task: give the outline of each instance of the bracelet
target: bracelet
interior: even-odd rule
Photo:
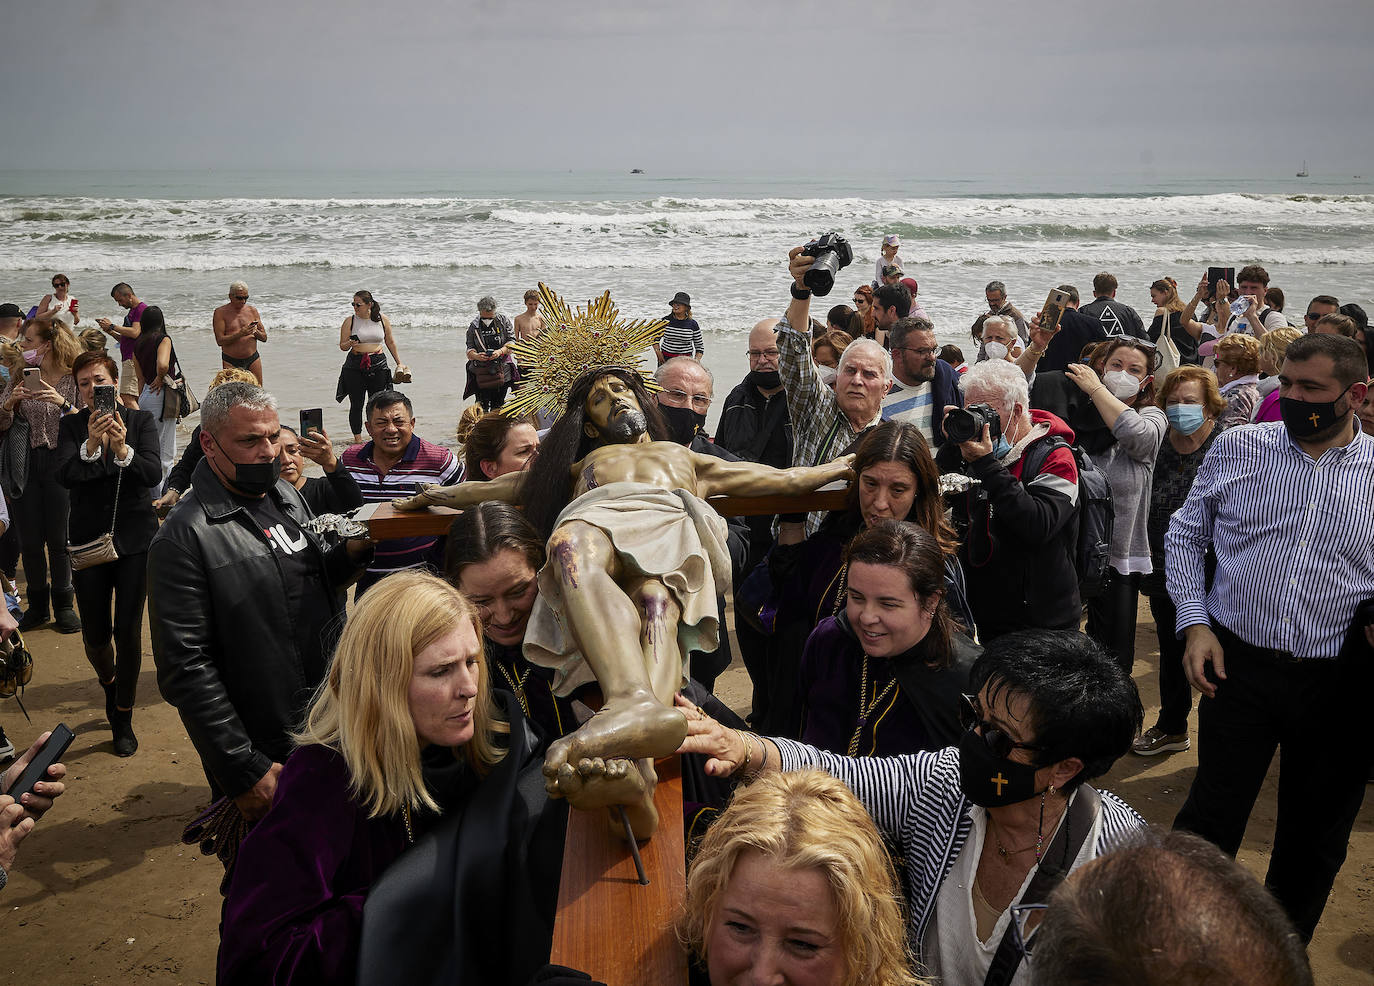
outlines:
[[[762,737],[758,737],[761,751],[761,759],[759,767],[759,772],[762,772],[766,768],[767,758],[767,747],[765,742]]]
[[[1027,347],[1026,352],[1038,358],[1042,357],[1047,351],[1047,349],[1037,349],[1033,347]]]
[[[745,746],[745,757],[739,769],[747,773],[752,757],[752,747],[744,733],[737,729],[735,731]]]
[[[799,287],[794,281],[790,287],[790,292],[792,297],[797,300],[808,300],[813,292],[809,289]]]

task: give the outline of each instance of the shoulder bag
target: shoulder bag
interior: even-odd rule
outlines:
[[[81,545],[69,545],[68,549],[72,569],[76,571],[118,560],[119,556],[113,543],[113,534],[120,490],[124,469],[120,468],[118,473],[111,529],[97,538]]]
[[[0,488],[6,497],[16,499],[22,496],[27,479],[30,450],[30,426],[17,407],[13,413],[11,426],[0,440]]]

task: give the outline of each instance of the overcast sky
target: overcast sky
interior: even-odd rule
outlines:
[[[1287,175],[1306,158],[1314,174],[1374,172],[1374,4],[1367,0],[1150,0],[820,2],[768,0],[493,0],[489,2],[236,0],[2,0],[6,52],[0,98],[7,167],[620,169],[631,163],[658,172],[734,171],[755,173],[900,172],[936,176],[1045,170],[1092,175],[1149,167],[1162,174]]]

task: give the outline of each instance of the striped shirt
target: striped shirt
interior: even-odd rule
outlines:
[[[782,754],[781,767],[785,772],[813,766],[843,781],[860,800],[884,835],[895,844],[904,862],[907,892],[908,941],[920,962],[920,950],[943,883],[953,867],[972,828],[972,803],[964,797],[959,784],[959,749],[881,758],[840,756],[785,739],[772,738]],[[1100,834],[1092,855],[1100,855],[1117,847],[1147,823],[1116,795],[1102,790]]]
[[[812,466],[831,461],[844,453],[862,429],[855,429],[840,409],[834,391],[821,381],[811,357],[810,333],[793,330],[784,314],[777,326],[778,365],[793,427],[793,466]],[[817,510],[808,516],[806,530],[808,536],[816,532],[825,515]],[[881,420],[880,414],[869,426]]]
[[[890,393],[884,397],[881,407],[881,416],[884,421],[896,421],[911,424],[918,427],[932,450],[937,447],[933,430],[933,383],[929,380],[915,386],[907,386],[896,380]]]
[[[343,457],[343,466],[357,483],[365,502],[388,502],[394,498],[418,493],[420,483],[451,485],[461,480],[461,463],[450,450],[413,436],[400,461],[383,475],[374,462],[374,443],[370,442],[347,448]],[[431,536],[391,539],[377,542],[374,561],[366,571],[379,576],[423,565],[437,544],[438,538]]]
[[[1215,619],[1250,645],[1287,652],[1299,658],[1336,658],[1361,602],[1374,596],[1374,438],[1356,429],[1352,442],[1328,450],[1315,462],[1288,434],[1281,422],[1236,427],[1218,436],[1199,469],[1186,501],[1172,517],[1165,540],[1167,589],[1178,610],[1177,631]],[[1218,562],[1210,594],[1204,586],[1204,557],[1210,545]]]
[[[683,355],[692,356],[699,352],[705,353],[702,330],[693,318],[679,319],[669,316],[666,320],[667,324],[660,342],[660,349],[666,359],[670,357]]]

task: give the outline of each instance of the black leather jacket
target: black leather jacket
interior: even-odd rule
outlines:
[[[306,591],[302,633],[293,625],[283,573],[275,552],[249,512],[226,491],[206,460],[195,466],[191,493],[179,502],[150,544],[148,566],[148,603],[152,644],[161,694],[177,710],[215,788],[232,797],[249,790],[275,762],[284,762],[292,747],[287,734],[298,726],[312,692],[322,678],[345,611],[342,594],[336,590],[357,579],[364,567],[349,560],[343,542],[326,548],[314,535],[306,534],[319,577],[331,591]],[[288,518],[300,525],[312,516],[297,491],[281,480],[268,495]],[[300,638],[318,640],[318,651],[303,654],[295,642]]]

